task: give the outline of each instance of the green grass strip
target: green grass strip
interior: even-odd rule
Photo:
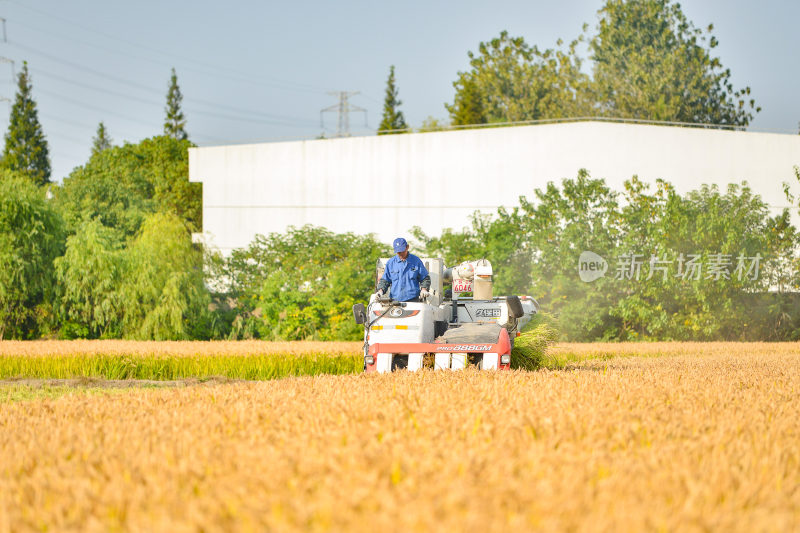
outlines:
[[[323,354],[303,355],[283,355],[277,354],[238,356],[208,356],[186,357],[99,355],[38,356],[34,357],[18,356],[0,356],[0,379],[24,378],[43,379],[62,379],[81,378],[167,380],[174,380],[191,378],[202,379],[214,377],[249,380],[268,380],[291,376],[330,374],[350,374],[360,372],[363,367],[363,358],[358,355],[344,355],[332,356]]]
[[[8,403],[40,400],[45,399],[56,399],[65,396],[69,396],[84,395],[88,396],[97,395],[104,395],[108,396],[128,393],[146,388],[151,389],[158,388],[152,385],[142,385],[134,387],[116,388],[110,388],[95,386],[59,385],[51,385],[45,384],[40,386],[34,385],[10,385],[0,386],[0,404],[4,403]]]

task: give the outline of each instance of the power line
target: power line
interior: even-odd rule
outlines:
[[[269,76],[265,78],[271,80],[271,84],[266,84],[252,79],[252,73],[243,73],[234,69],[203,62],[190,57],[184,56],[124,39],[116,35],[106,33],[72,20],[30,6],[15,0],[9,0],[13,3],[23,8],[82,29],[109,39],[116,41],[163,56],[169,56],[198,65],[211,70],[214,72],[205,71],[202,73],[219,78],[219,71],[223,70],[236,75],[227,77],[238,81],[287,90],[298,91],[306,91],[320,93],[325,92],[327,89],[309,84],[290,81]],[[145,60],[162,64],[166,64],[150,58]],[[76,42],[82,42],[72,38],[61,37]],[[28,26],[37,31],[43,31],[32,27]],[[126,55],[130,55],[123,52],[115,51]],[[48,35],[54,35],[49,30]],[[90,46],[98,46],[91,44],[86,44]]]
[[[123,92],[78,81],[79,75],[71,79],[57,74],[49,69],[31,69],[36,76],[45,76],[75,86],[84,88],[102,94],[108,94],[147,105],[161,107],[161,103],[154,98],[140,97],[130,93],[130,89],[139,90],[149,95],[160,94],[162,91],[136,81],[113,75],[47,52],[14,40],[9,45],[20,50],[39,56],[58,65],[86,73],[101,79],[124,85],[129,90]],[[314,124],[312,120],[246,109],[195,98],[187,97],[184,108],[191,114],[222,120],[255,124],[266,124],[298,128],[308,127]],[[82,108],[100,112],[143,125],[147,124],[138,118],[101,107],[89,99],[79,101],[57,93],[38,88],[37,91]],[[89,46],[95,45],[74,39],[68,39]],[[57,121],[72,125],[68,120],[56,119]],[[115,51],[105,48],[102,50],[114,53]],[[215,77],[219,78],[219,72],[214,72]],[[241,81],[253,82],[252,78]],[[35,32],[41,30],[33,28]],[[116,52],[131,56],[123,52]],[[223,112],[214,112],[219,109]]]
[[[174,62],[163,61],[140,55],[131,54],[123,51],[110,49],[106,47],[64,36],[55,32],[42,30],[24,23],[18,23],[19,25],[24,26],[36,32],[52,37],[59,37],[69,42],[75,43],[94,48],[113,55],[119,55],[163,66],[170,67],[174,67]],[[225,79],[237,82],[242,82],[268,88],[295,91],[306,91],[318,93],[323,91],[312,91],[302,88],[288,86],[284,86],[274,83],[263,83],[250,77],[246,78],[221,75],[218,71],[212,72],[207,70],[203,70],[182,65],[181,69],[202,74],[202,75],[214,77],[216,80]],[[42,51],[37,53],[44,54]],[[13,40],[12,44],[17,42]]]
[[[128,87],[134,87],[152,94],[162,94],[159,90],[149,86],[143,85],[135,81],[113,76],[57,57],[13,41],[11,45],[42,56],[50,60],[93,75],[104,79],[122,84]],[[304,126],[310,126],[313,122],[312,120],[244,109],[186,96],[186,100],[193,105],[201,105],[218,109],[222,109],[250,116],[256,115],[261,116],[277,125],[299,127],[299,124],[292,124],[287,122],[303,123]],[[69,84],[134,100],[151,105],[162,105],[151,100],[147,100],[107,89],[101,89],[95,86],[83,83],[57,75],[42,69],[32,69],[38,75],[42,75],[56,79]],[[257,122],[251,119],[240,119],[226,115],[227,120],[241,120],[247,122]],[[209,113],[201,110],[195,110],[191,112],[204,113]],[[192,105],[188,105],[186,110],[191,110]],[[265,119],[257,123],[266,123]]]
[[[55,150],[49,150],[49,154],[52,159],[52,156],[57,156],[60,158],[69,160],[74,158],[77,157],[73,154],[68,154],[64,152]]]
[[[31,68],[30,71],[38,76],[44,76],[65,83],[86,89],[114,96],[116,96],[150,105],[160,106],[161,104],[156,101],[142,98],[108,89],[104,89],[90,84],[84,83],[71,79],[37,68]]]
[[[48,113],[38,113],[42,119],[43,125],[49,122],[55,121],[74,128],[85,131],[95,131],[96,126],[87,125],[87,124],[74,121]],[[224,140],[204,135],[192,135],[192,140],[196,142],[199,138],[202,142],[211,141],[221,143],[225,142]],[[78,141],[76,141],[73,137],[69,137],[56,133],[49,132],[45,134],[47,138],[54,137],[71,142],[83,145]]]
[[[74,69],[130,86],[136,87],[148,91],[154,90],[150,87],[148,87],[131,80],[127,80],[110,75],[70,61],[63,59],[16,41],[12,41],[8,44],[16,48],[30,52],[62,65],[66,65]]]
[[[83,123],[73,121],[73,120],[62,117],[48,113],[41,113],[40,111],[39,115],[44,119],[44,122],[54,121],[59,122],[66,125],[85,130],[86,129],[90,129],[90,130],[94,127]]]
[[[65,96],[61,94],[38,88],[37,92],[45,94],[83,108],[104,113],[125,120],[138,123],[150,128],[154,124],[129,116],[88,104],[82,101],[73,99]]]
[[[61,140],[61,141],[65,141],[72,144],[86,148],[90,146],[90,142],[85,142],[79,141],[74,138],[63,135],[57,133],[53,134],[54,133],[46,134],[46,137],[55,137]]]
[[[151,99],[147,99],[120,92],[102,88],[70,79],[48,72],[38,69],[30,69],[36,74],[58,80],[65,83],[83,88],[100,93],[119,97],[124,99],[138,102],[157,107],[161,107],[162,103]],[[306,127],[306,125],[294,124],[284,121],[273,119],[263,119],[239,117],[201,110],[193,109],[192,106],[183,106],[187,111],[193,114],[206,116],[225,120],[254,123],[259,124],[269,124],[280,125],[288,127]],[[236,112],[247,113],[243,109]],[[252,113],[258,116],[258,112]]]
[[[368,94],[361,92],[360,94],[370,100],[376,103],[381,104],[383,103]]]

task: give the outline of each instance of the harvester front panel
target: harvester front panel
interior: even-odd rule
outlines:
[[[510,363],[511,343],[506,329],[494,324],[467,324],[447,331],[433,342],[408,343],[388,342],[370,342],[368,350],[366,372],[390,372],[399,368],[404,368],[412,371],[422,369],[426,355],[433,355],[433,369],[442,369],[459,370],[471,366],[486,370],[509,369]]]

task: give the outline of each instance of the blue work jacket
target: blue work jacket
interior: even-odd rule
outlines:
[[[390,284],[392,298],[401,301],[407,301],[415,299],[419,297],[420,289],[420,282],[428,276],[428,272],[421,260],[416,256],[410,253],[404,261],[395,255],[387,261],[384,273],[382,279]]]

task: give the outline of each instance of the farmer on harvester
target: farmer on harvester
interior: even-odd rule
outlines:
[[[405,302],[419,302],[428,297],[431,280],[428,272],[421,260],[415,255],[408,253],[408,242],[403,237],[399,237],[393,241],[393,249],[397,254],[387,261],[384,273],[378,284],[377,297],[382,297],[389,287],[392,287],[392,295],[393,299]]]

